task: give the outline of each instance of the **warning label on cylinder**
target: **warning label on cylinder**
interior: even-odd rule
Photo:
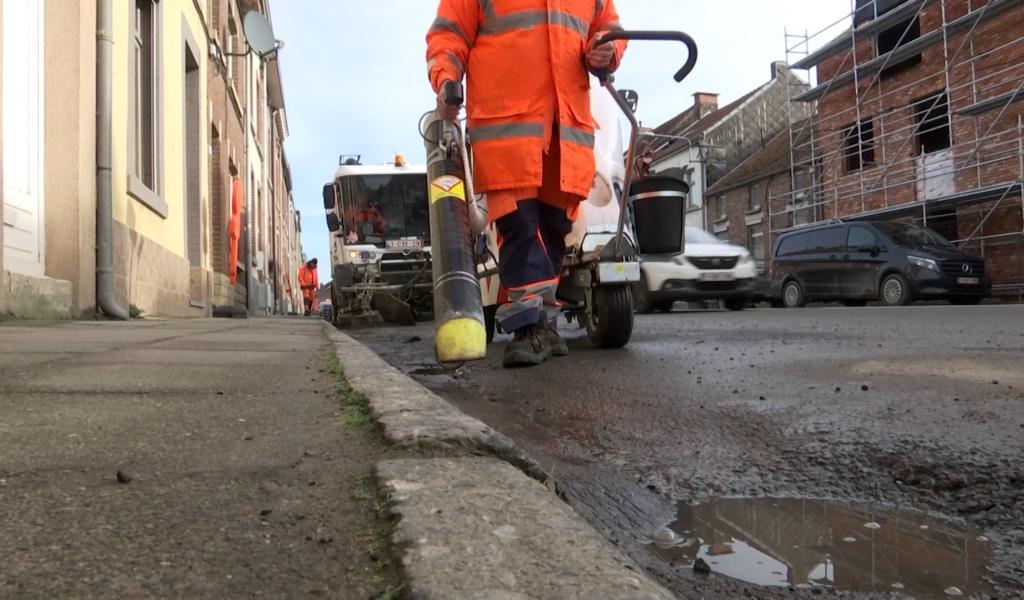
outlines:
[[[453,176],[443,176],[432,181],[430,188],[430,202],[433,203],[437,202],[443,198],[450,197],[465,201],[466,199],[465,186],[463,181],[457,177]]]

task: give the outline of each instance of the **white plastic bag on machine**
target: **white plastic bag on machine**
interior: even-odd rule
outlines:
[[[621,190],[625,175],[624,145],[619,118],[622,112],[607,90],[594,84],[591,91],[591,103],[592,113],[598,128],[595,134],[595,147],[596,175],[590,194],[582,206],[576,222],[566,240],[568,247],[584,243],[584,250],[591,250],[594,245],[607,243],[610,235],[596,236],[592,235],[584,241],[585,234],[614,233],[617,227],[620,210],[618,199],[613,190]]]

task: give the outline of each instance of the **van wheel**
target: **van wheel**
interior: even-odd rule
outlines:
[[[632,296],[634,310],[639,314],[648,314],[654,311],[655,308],[650,298],[647,280],[642,272],[640,280],[633,285],[633,291]]]
[[[782,294],[783,304],[785,308],[796,308],[806,306],[806,298],[801,286],[797,281],[791,280],[784,285]]]
[[[910,302],[910,293],[909,286],[906,279],[901,274],[891,274],[884,278],[881,284],[880,300],[888,306],[904,306]]]

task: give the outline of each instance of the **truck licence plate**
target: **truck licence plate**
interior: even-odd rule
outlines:
[[[961,285],[979,285],[979,278],[975,277],[957,277],[957,283]]]
[[[395,239],[386,241],[386,249],[405,250],[417,250],[422,249],[423,245],[422,240],[416,239]]]
[[[726,281],[731,281],[735,280],[735,276],[731,273],[727,272],[712,272],[710,273],[701,273],[699,277],[701,281],[719,282]]]

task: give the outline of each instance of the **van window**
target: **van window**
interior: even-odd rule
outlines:
[[[776,256],[787,256],[797,254],[803,252],[806,248],[808,239],[811,235],[808,233],[794,234],[784,238],[780,241],[776,252]]]
[[[852,226],[849,231],[847,244],[847,248],[851,249],[855,249],[861,246],[875,246],[877,243],[874,233],[867,228],[859,226]]]
[[[808,245],[808,249],[813,252],[821,252],[839,249],[845,246],[845,227],[834,227],[832,228],[824,229],[813,232],[811,240]]]

